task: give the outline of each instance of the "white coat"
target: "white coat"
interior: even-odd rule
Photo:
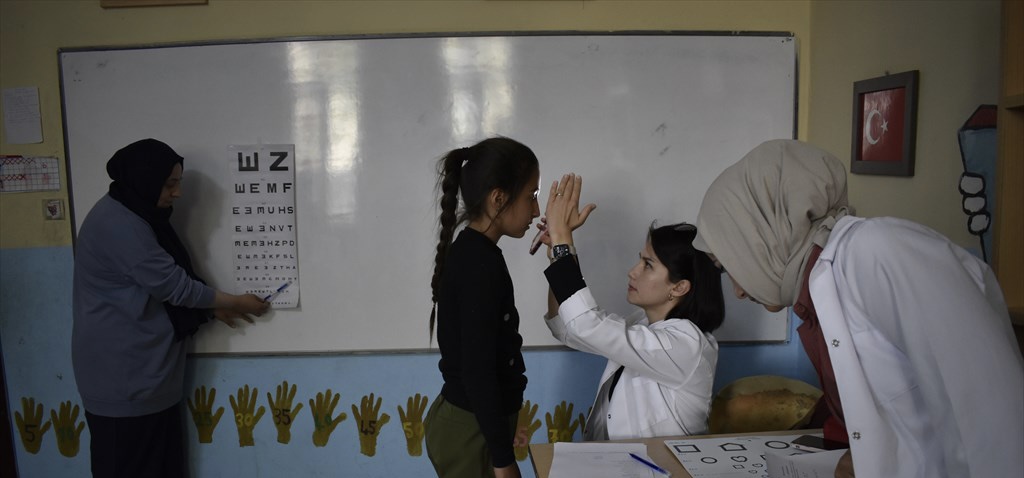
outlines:
[[[809,285],[837,381],[857,477],[924,478],[956,477],[999,478],[1021,475],[1024,465],[1024,367],[999,287],[990,267],[936,232],[918,224],[894,218],[865,219],[847,216],[838,221],[811,273]]]
[[[607,428],[610,439],[620,439],[701,434],[706,433],[712,395],[712,389],[718,354],[718,344],[712,335],[703,333],[687,319],[667,319],[649,325],[646,317],[641,310],[627,318],[608,313],[599,308],[588,288],[583,288],[559,305],[559,315],[545,321],[554,337],[570,348],[607,357],[609,362],[598,384],[598,389],[621,365],[625,367],[608,405]]]

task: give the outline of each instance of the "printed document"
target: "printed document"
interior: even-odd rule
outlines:
[[[553,460],[548,478],[651,478],[655,476],[653,470],[629,456],[629,452],[648,459],[646,445],[642,443],[585,443],[559,442],[554,444]]]

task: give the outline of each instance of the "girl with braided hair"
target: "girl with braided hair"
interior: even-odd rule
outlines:
[[[451,151],[438,161],[438,185],[441,195],[440,231],[431,286],[434,305],[430,315],[430,335],[436,329],[441,358],[438,365],[445,383],[425,418],[425,440],[429,457],[439,477],[520,477],[513,446],[517,418],[527,381],[521,351],[522,339],[518,331],[519,316],[514,303],[513,284],[497,240],[505,236],[521,238],[540,214],[538,202],[539,166],[537,158],[527,146],[506,137],[493,137],[466,148]],[[456,227],[467,223],[454,240]]]

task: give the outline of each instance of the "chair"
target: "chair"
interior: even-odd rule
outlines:
[[[724,387],[713,399],[709,420],[709,433],[744,433],[796,429],[803,427],[808,423],[814,411],[815,405],[822,394],[821,390],[805,382],[775,375],[759,375],[741,378]]]

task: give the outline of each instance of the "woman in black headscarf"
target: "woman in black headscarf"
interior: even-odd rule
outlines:
[[[130,144],[115,153],[106,166],[112,180],[108,194],[99,200],[83,222],[77,238],[74,267],[72,357],[76,380],[84,405],[92,439],[91,450],[93,476],[184,476],[183,428],[179,406],[183,395],[186,340],[212,315],[233,327],[236,317],[252,322],[246,314],[261,315],[270,305],[253,294],[233,295],[209,287],[196,275],[188,253],[169,222],[173,201],[180,197],[183,160],[171,147],[151,138]]]

